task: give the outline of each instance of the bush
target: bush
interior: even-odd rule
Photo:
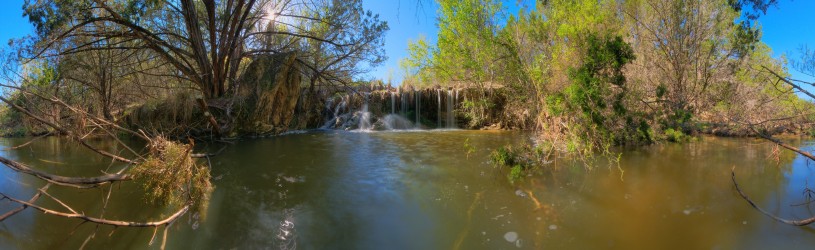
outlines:
[[[511,166],[510,172],[508,176],[509,180],[513,183],[523,178],[524,176],[524,170],[522,166],[518,164],[517,164],[512,167]]]
[[[501,147],[493,151],[490,156],[492,162],[497,167],[510,170],[507,176],[511,184],[522,179],[532,171],[538,169],[543,165],[548,163],[548,159],[551,155],[552,150],[555,150],[549,145],[540,145],[533,147],[527,144],[521,147],[515,148],[508,146]]]
[[[676,142],[682,142],[687,141],[689,136],[683,133],[682,131],[670,128],[665,130],[664,131],[665,138],[667,141]]]
[[[507,147],[501,147],[493,151],[490,156],[493,163],[499,166],[506,166],[513,165],[513,157],[511,153],[511,149],[508,145]]]

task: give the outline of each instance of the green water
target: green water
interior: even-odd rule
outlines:
[[[600,162],[592,171],[559,163],[558,171],[545,171],[516,186],[509,184],[505,174],[488,163],[488,153],[499,146],[527,142],[532,134],[516,132],[452,131],[351,133],[332,131],[308,133],[239,141],[211,160],[215,189],[207,215],[188,214],[173,224],[168,233],[167,249],[558,249],[809,249],[815,245],[815,231],[808,227],[795,227],[777,223],[755,211],[737,195],[730,181],[730,170],[734,165],[743,190],[768,211],[790,218],[803,218],[812,215],[807,206],[789,206],[806,200],[801,192],[809,180],[815,180],[815,170],[804,159],[783,151],[776,162],[772,146],[759,140],[708,138],[685,144],[667,144],[624,150],[618,166]],[[162,230],[150,246],[153,229],[98,226],[29,209],[0,223],[0,249],[77,249],[87,240],[86,249],[133,249],[160,248]],[[48,191],[88,215],[104,217],[121,220],[160,219],[174,210],[145,204],[139,183],[128,182],[114,185],[108,205],[99,203],[111,186],[86,190],[52,187]],[[57,174],[73,176],[90,176],[122,167],[71,142],[48,137],[20,150],[0,151],[2,155]],[[44,182],[0,167],[0,192],[27,201]],[[116,153],[125,150],[111,142],[97,142],[99,146]],[[5,139],[0,142],[4,147],[24,143],[25,139]],[[60,206],[44,197],[37,203],[58,210]],[[0,201],[0,214],[17,206],[7,201]],[[796,145],[812,149],[808,142],[796,141]],[[465,141],[476,149],[467,155]]]

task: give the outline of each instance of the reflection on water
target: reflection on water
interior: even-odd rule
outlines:
[[[579,165],[533,176],[519,186],[509,185],[504,173],[488,164],[488,153],[496,147],[528,141],[531,134],[512,132],[455,131],[354,133],[330,131],[289,134],[281,137],[240,141],[212,160],[215,189],[207,216],[189,214],[171,226],[167,248],[176,249],[485,249],[603,249],[804,249],[815,245],[813,230],[779,224],[755,211],[735,193],[729,178],[733,165],[744,191],[767,210],[793,219],[811,216],[807,206],[789,206],[805,201],[802,191],[815,176],[810,163],[785,151],[776,163],[772,146],[758,140],[707,138],[695,143],[658,145],[625,150],[619,164],[625,175],[605,163],[588,174]],[[88,248],[158,248],[160,244],[147,245],[154,231],[145,229],[99,227],[28,210],[0,224],[0,249],[34,249],[77,248],[95,231]],[[62,175],[85,176],[122,167],[64,140],[49,138],[34,143],[31,147],[1,154]],[[153,209],[144,203],[138,183],[116,184],[105,218],[120,219],[160,218],[173,208]],[[50,191],[90,215],[101,213],[99,199],[108,189],[78,190],[54,187]],[[0,191],[27,200],[43,182],[0,167]],[[98,142],[109,151],[120,152],[114,143]],[[16,206],[2,200],[0,214]],[[477,149],[468,158],[464,140]],[[6,139],[2,145],[16,145],[26,140]],[[42,205],[57,208],[58,204],[42,199]]]

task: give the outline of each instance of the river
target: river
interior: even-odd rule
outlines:
[[[804,159],[782,150],[776,159],[773,146],[760,140],[705,137],[695,142],[622,149],[618,164],[600,160],[590,172],[578,164],[558,163],[516,185],[509,184],[505,172],[491,166],[488,153],[500,146],[527,142],[533,134],[521,132],[455,131],[366,132],[320,131],[285,135],[271,138],[241,140],[211,159],[213,182],[216,188],[206,215],[188,214],[169,228],[167,249],[622,249],[809,249],[815,246],[815,231],[808,227],[797,227],[780,224],[754,210],[736,193],[729,176],[733,166],[744,191],[766,210],[792,219],[812,216],[807,206],[790,206],[805,201],[803,192],[808,180],[815,180],[815,171]],[[28,209],[0,223],[0,249],[75,249],[85,244],[86,249],[157,249],[161,246],[162,229],[149,246],[154,229],[101,227]],[[86,190],[52,187],[48,191],[88,215],[123,220],[159,219],[174,210],[146,204],[138,181],[115,184],[108,204],[99,203],[111,186]],[[4,156],[61,175],[90,176],[122,167],[66,140],[52,137],[39,140],[28,147],[0,152]],[[0,167],[0,192],[27,201],[44,182]],[[20,144],[26,139],[1,139],[3,148]],[[60,210],[59,204],[42,197],[37,204]],[[110,151],[122,152],[113,142],[96,142]],[[17,207],[7,201],[0,201],[0,214]],[[813,150],[810,141],[792,141],[796,145]]]

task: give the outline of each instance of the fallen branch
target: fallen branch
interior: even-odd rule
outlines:
[[[752,131],[759,136],[789,150],[793,151],[812,160],[815,160],[815,156],[808,152],[802,150],[798,148],[785,143],[773,137],[760,132],[754,128],[752,124],[748,125]]]
[[[1,193],[0,194],[0,200],[5,199],[36,209],[46,214],[50,214],[62,217],[80,219],[88,222],[105,225],[129,227],[156,227],[166,225],[171,223],[184,214],[190,209],[189,205],[186,205],[170,216],[160,221],[146,222],[134,222],[126,221],[110,220],[86,216],[82,214],[74,213],[67,213],[49,209],[24,201],[13,198]]]
[[[22,206],[8,212],[2,215],[0,215],[0,222],[1,222],[10,217],[24,210],[29,206],[26,205],[22,205]],[[49,188],[51,184],[49,183],[41,188],[40,188],[36,194],[27,202],[32,203],[33,203],[37,201],[39,199],[43,192]]]
[[[779,217],[764,210],[756,205],[740,188],[737,182],[735,177],[734,166],[731,170],[731,175],[733,183],[737,191],[743,199],[745,199],[751,206],[767,216],[775,220],[786,224],[798,226],[803,226],[808,225],[815,222],[815,217],[811,217],[806,219],[800,220],[790,220]]]
[[[21,163],[2,157],[0,157],[0,162],[15,171],[31,175],[57,185],[81,188],[90,188],[116,181],[130,180],[132,178],[127,174],[109,174],[93,177],[70,177],[55,175],[33,169]]]
[[[10,101],[0,96],[0,101],[4,102],[10,106],[10,107],[15,109],[40,122],[53,128],[62,134],[67,135],[73,138],[82,145],[87,148],[97,153],[114,159],[115,160],[122,162],[134,164],[135,162],[120,156],[112,154],[108,152],[100,150],[90,145],[82,138],[76,135],[70,131],[54,123],[48,121],[44,119],[33,114],[26,109],[17,105]]]

